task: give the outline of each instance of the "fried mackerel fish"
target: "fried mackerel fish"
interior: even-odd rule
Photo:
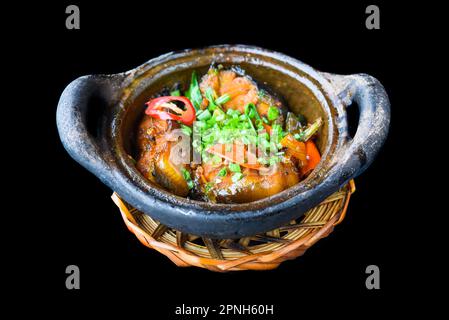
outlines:
[[[321,117],[313,123],[307,123],[303,116],[289,111],[279,98],[269,92],[267,88],[263,89],[240,68],[234,67],[226,69],[221,66],[212,66],[199,82],[195,71],[192,75],[190,85],[184,91],[179,83],[169,90],[165,89],[159,96],[151,98],[146,104],[146,110],[137,132],[137,143],[139,151],[137,162],[137,168],[146,178],[178,196],[217,203],[245,203],[269,197],[295,185],[309,175],[320,161],[320,154],[313,140],[322,123]],[[171,156],[180,138],[172,134],[176,128],[190,141],[192,150],[200,155],[201,163],[173,161]],[[194,131],[200,139],[191,138]]]

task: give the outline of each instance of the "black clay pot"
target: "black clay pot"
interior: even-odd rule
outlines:
[[[297,60],[282,54],[254,47],[235,45],[223,45],[197,50],[188,50],[163,55],[127,72],[113,75],[92,75],[80,77],[67,86],[60,99],[57,111],[57,125],[62,142],[69,154],[78,162],[116,192],[131,205],[166,225],[184,232],[215,238],[234,238],[271,230],[299,217],[365,170],[372,162],[387,136],[390,119],[390,104],[384,88],[376,79],[366,74],[338,75],[320,72]],[[258,82],[267,86],[284,98],[293,111],[300,111],[311,122],[320,116],[326,121],[318,135],[318,145],[322,154],[322,161],[309,177],[295,186],[271,197],[245,204],[214,204],[196,201],[176,196],[149,182],[138,172],[128,155],[133,153],[133,142],[137,125],[143,113],[145,100],[166,86],[181,80],[188,83],[192,70],[205,71],[212,62],[228,65],[239,65]],[[348,135],[346,108],[353,101],[358,104],[360,116],[357,132],[353,138]]]

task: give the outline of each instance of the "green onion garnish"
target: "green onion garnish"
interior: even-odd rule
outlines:
[[[230,94],[225,94],[221,96],[215,100],[215,104],[221,105],[229,101],[232,98],[228,95]]]
[[[260,119],[260,116],[257,111],[256,106],[252,103],[248,103],[245,107],[245,113],[248,117],[252,119],[252,118],[257,117],[255,118]]]
[[[181,172],[182,174],[187,183],[188,188],[191,189],[192,189],[194,185],[192,180],[191,177],[190,173],[187,169],[183,168],[182,167]]]
[[[281,159],[277,156],[274,156],[270,158],[269,161],[269,165],[274,165],[279,162],[280,162]]]
[[[279,110],[278,108],[274,106],[270,106],[267,114],[268,120],[272,121],[276,120],[279,116]]]
[[[221,122],[222,121],[225,119],[225,113],[220,109],[218,108],[214,110],[213,115],[212,117],[217,121]]]
[[[181,124],[181,130],[185,135],[189,136],[191,135],[193,131],[191,130],[193,129],[188,126],[183,124]]]
[[[310,139],[318,130],[322,124],[322,119],[321,117],[316,120],[316,121],[303,131],[300,133],[298,138],[294,137],[298,140],[304,141],[304,142]]]
[[[216,93],[215,92],[212,88],[208,87],[205,92],[206,99],[209,101],[208,109],[212,111],[219,107],[218,106],[215,101],[216,97]]]
[[[197,119],[201,121],[203,121],[211,118],[212,116],[209,110],[207,109],[204,110],[204,111],[198,114],[197,115]]]
[[[239,172],[237,173],[236,173],[232,176],[232,180],[234,183],[242,179],[243,178],[243,174]]]
[[[274,142],[278,143],[283,137],[283,132],[282,127],[278,124],[273,124],[272,127],[272,131],[271,136],[275,138],[277,140]]]
[[[229,165],[228,165],[231,172],[239,172],[237,173],[241,172],[241,169],[239,164],[233,163],[229,163]]]
[[[264,164],[275,163],[282,161],[281,157],[282,153],[277,153],[281,147],[280,141],[286,133],[283,131],[282,126],[276,123],[272,124],[272,136],[266,133],[258,135],[258,132],[264,129],[263,122],[270,123],[267,119],[259,116],[256,105],[251,103],[246,105],[243,113],[233,109],[223,111],[219,105],[228,99],[223,95],[217,99],[216,94],[212,88],[208,88],[205,93],[205,97],[209,102],[209,108],[197,111],[197,119],[194,128],[202,138],[200,140],[193,143],[195,150],[199,152],[204,162],[218,164],[222,163],[222,158],[209,152],[210,148],[217,144],[223,144],[227,146],[227,153],[233,150],[228,150],[236,140],[245,145],[256,145],[262,152],[258,159],[259,162]],[[230,162],[226,168],[221,168],[217,174],[219,180],[230,172],[236,180],[241,179],[242,170],[239,164]],[[270,118],[274,118],[273,113],[278,113],[279,117],[279,110],[272,107]]]
[[[227,174],[227,169],[225,168],[223,168],[219,171],[218,175],[222,177],[226,176]]]
[[[213,188],[213,184],[210,182],[209,182],[205,184],[205,192],[207,193]]]
[[[239,110],[229,109],[228,109],[226,113],[228,116],[233,117],[234,115],[238,117],[240,114]]]
[[[190,87],[185,93],[186,97],[191,101],[196,111],[200,110],[200,107],[203,99],[201,93],[198,82],[197,76],[195,71],[192,72]]]

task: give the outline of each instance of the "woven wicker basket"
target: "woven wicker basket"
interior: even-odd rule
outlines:
[[[346,186],[306,213],[299,222],[295,220],[284,226],[266,233],[235,240],[216,240],[183,233],[170,228],[157,222],[147,215],[129,206],[115,192],[111,197],[119,208],[123,219],[129,230],[137,236],[141,243],[148,247],[156,250],[165,255],[178,266],[193,266],[205,268],[213,271],[262,270],[274,269],[284,261],[296,258],[301,255],[310,247],[320,239],[325,237],[332,231],[334,226],[338,224],[344,219],[351,195],[355,190],[355,183],[351,180]]]

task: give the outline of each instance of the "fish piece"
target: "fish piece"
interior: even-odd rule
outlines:
[[[170,155],[172,143],[167,141],[166,148],[163,152],[158,155],[154,164],[154,173],[155,179],[161,186],[179,196],[185,197],[189,192],[189,188],[185,179],[182,173],[183,165],[177,165],[173,164],[170,160]]]
[[[212,88],[219,97],[227,93],[230,97],[230,100],[223,105],[224,110],[231,109],[238,110],[242,113],[244,112],[244,108],[248,103],[252,103],[256,104],[258,100],[258,90],[256,84],[248,78],[244,76],[238,76],[235,71],[229,70],[219,70],[211,69],[215,71],[209,71],[202,79],[200,85],[200,89],[204,97],[207,88]],[[207,101],[205,104],[204,99],[202,103],[207,105]]]
[[[145,115],[139,126],[137,134],[137,147],[139,151],[139,156],[136,165],[138,170],[148,179],[153,182],[155,182],[154,175],[154,162],[156,155],[165,149],[167,145],[164,143],[165,137],[164,139],[165,134],[171,130],[174,125],[171,121],[167,121],[153,118],[147,115]]]
[[[295,166],[291,163],[279,163],[274,173],[268,174],[260,174],[259,171],[247,168],[242,168],[243,178],[236,182],[232,181],[232,173],[228,171],[227,175],[224,177],[217,176],[221,169],[227,166],[224,164],[216,166],[206,165],[206,169],[204,170],[206,179],[212,183],[211,191],[218,202],[229,203],[242,203],[259,200],[276,194],[294,185],[299,182],[299,174]]]

